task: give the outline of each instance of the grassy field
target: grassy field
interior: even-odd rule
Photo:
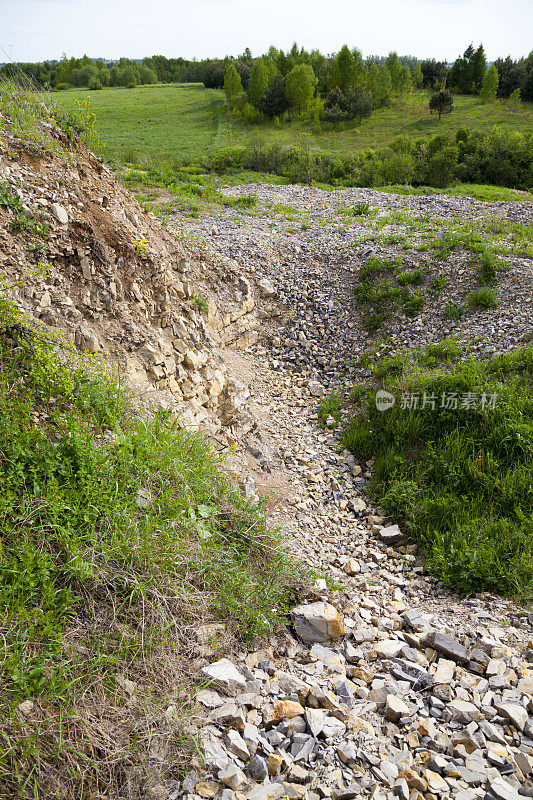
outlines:
[[[91,108],[96,116],[96,127],[102,137],[106,158],[115,156],[122,160],[136,161],[141,156],[195,160],[209,150],[246,144],[254,129],[230,118],[224,106],[223,91],[204,88],[203,84],[173,84],[169,85],[141,86],[134,89],[110,88],[95,92],[84,89],[71,89],[53,96],[68,110],[75,110],[77,101],[89,99]],[[342,130],[335,130],[329,125],[324,125],[321,131],[312,133],[317,149],[336,154],[385,145],[401,133],[421,137],[444,133],[454,134],[458,129],[489,130],[495,125],[503,125],[516,130],[533,130],[533,103],[525,103],[520,111],[511,111],[503,103],[481,105],[476,97],[456,96],[454,113],[439,123],[434,115],[429,114],[427,92],[419,91],[391,107],[375,111],[370,118],[359,124],[349,124]],[[295,122],[292,126],[276,127],[271,123],[259,126],[267,142],[295,143],[303,131],[312,132],[310,124]]]

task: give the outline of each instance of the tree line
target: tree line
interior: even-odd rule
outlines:
[[[139,84],[201,82],[207,87],[222,89],[227,85],[234,107],[238,105],[235,98],[240,97],[242,114],[251,119],[256,113],[275,118],[292,109],[308,111],[318,97],[323,103],[323,111],[319,101],[311,110],[312,115],[321,114],[335,124],[347,118],[363,118],[373,109],[388,104],[392,98],[420,86],[438,91],[480,95],[484,102],[497,98],[512,98],[516,102],[533,100],[533,52],[521,59],[499,58],[488,68],[483,45],[476,48],[471,44],[450,68],[446,62],[433,59],[419,60],[412,56],[371,56],[363,60],[360,52],[345,45],[336,55],[325,55],[317,50],[308,51],[295,45],[287,52],[272,46],[267,53],[255,59],[248,48],[239,56],[220,59],[189,60],[156,55],[139,60],[121,58],[118,62],[102,59],[63,57],[59,60],[31,63],[7,64],[0,66],[0,78],[24,74],[28,80],[52,90],[74,86],[96,89],[108,86],[134,87]]]

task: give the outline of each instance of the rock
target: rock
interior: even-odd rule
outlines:
[[[405,780],[410,790],[414,789],[420,792],[424,793],[428,790],[427,784],[424,778],[423,778],[411,768],[406,768],[399,774],[399,778]]]
[[[451,713],[452,719],[467,724],[473,721],[484,720],[484,714],[472,703],[462,700],[454,700],[446,706]]]
[[[342,637],[345,632],[344,624],[337,610],[327,602],[317,602],[298,606],[290,611],[298,637],[304,642],[310,644],[327,642],[332,639]]]
[[[267,756],[267,765],[268,773],[271,777],[277,775],[283,763],[283,757],[278,753],[272,753]]]
[[[429,637],[430,644],[438,651],[443,653],[447,656],[455,661],[463,662],[467,662],[467,651],[465,647],[448,635],[437,631],[434,631]]]
[[[510,703],[504,702],[502,703],[495,703],[495,707],[499,713],[519,730],[523,732],[528,721],[528,714],[526,709],[521,705],[517,703]]]
[[[270,279],[266,278],[261,278],[257,284],[261,294],[265,298],[272,298],[277,297],[277,291],[273,283]]]
[[[203,673],[209,678],[211,682],[210,687],[221,691],[227,694],[235,694],[245,689],[246,683],[245,679],[230,660],[223,658],[202,669]]]
[[[267,763],[264,758],[256,754],[249,761],[246,768],[249,775],[252,779],[259,782],[264,780],[269,776]]]
[[[169,790],[161,784],[156,784],[148,790],[147,795],[147,800],[167,800],[170,794]]]
[[[519,800],[519,794],[517,789],[499,776],[489,781],[488,785],[489,791],[485,797],[488,798],[497,798],[497,800]]]
[[[234,765],[229,765],[219,771],[218,777],[220,781],[233,790],[237,791],[242,789],[248,783],[245,775],[241,769]]]
[[[245,796],[246,800],[277,800],[282,797],[286,793],[283,785],[279,783],[271,783],[258,786],[247,792]]]
[[[305,716],[309,729],[314,737],[318,737],[321,732],[322,732],[326,716],[326,712],[319,709],[307,708],[305,712]]]
[[[69,220],[68,214],[65,208],[59,204],[54,203],[50,206],[50,210],[54,217],[62,224],[68,224]]]
[[[437,666],[437,669],[433,677],[436,684],[447,684],[452,683],[456,666],[455,662],[444,659],[439,659]]]
[[[374,648],[379,657],[385,659],[397,657],[404,646],[404,642],[392,639],[388,639],[376,643],[375,648]]]
[[[308,384],[308,389],[312,397],[316,397],[316,398],[324,396],[326,392],[325,388],[319,381],[315,380],[311,380]]]
[[[293,764],[290,768],[287,775],[288,780],[292,782],[300,784],[304,784],[308,776],[308,770],[305,769],[297,764]]]
[[[305,710],[299,702],[284,700],[274,702],[273,707],[273,721],[278,722],[285,719],[291,719],[298,716],[302,716],[305,714]]]
[[[250,757],[250,753],[245,742],[239,733],[233,729],[228,729],[223,737],[224,742],[229,752],[235,755],[243,761],[248,761]]]
[[[411,712],[411,709],[399,698],[392,694],[388,694],[386,698],[385,709],[385,715],[388,720],[392,722],[397,722],[400,718],[408,716]]]
[[[402,542],[404,538],[402,533],[398,525],[395,524],[387,527],[382,527],[379,532],[379,536],[384,543],[390,545],[396,544]]]

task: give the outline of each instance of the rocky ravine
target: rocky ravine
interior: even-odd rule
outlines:
[[[353,251],[362,223],[339,229],[294,230],[294,222],[222,213],[189,225],[206,236],[205,247],[220,264],[237,260],[245,278],[259,282],[264,297],[263,342],[236,358],[226,352],[232,367],[250,387],[249,411],[258,422],[254,442],[233,457],[247,489],[279,499],[273,516],[288,529],[295,550],[310,564],[342,584],[343,588],[327,593],[325,580],[319,580],[317,601],[293,610],[293,630],[276,637],[262,650],[202,664],[208,684],[197,696],[210,717],[202,735],[210,778],[203,777],[199,758],[180,790],[183,797],[259,800],[374,797],[380,800],[438,798],[515,800],[533,794],[533,617],[515,603],[489,594],[466,600],[445,591],[435,579],[425,576],[414,545],[404,545],[400,531],[365,502],[364,488],[371,464],[357,464],[348,453],[339,454],[333,436],[316,428],[316,406],[326,384],[340,380],[347,356],[357,356],[368,340],[355,323],[351,282],[369,246]],[[480,352],[491,353],[523,339],[531,322],[531,261],[518,257],[498,290],[513,299],[494,312],[483,312],[456,326],[454,333]],[[451,198],[395,198],[364,189],[342,193],[344,203],[370,199],[376,205],[430,210],[444,217],[472,213],[520,216],[522,205],[487,205]],[[262,199],[317,209],[328,218],[340,197],[297,187],[252,187]],[[397,344],[440,339],[453,326],[428,312],[427,325],[405,320],[398,325]],[[154,797],[178,797],[179,789],[153,788]],[[530,206],[523,204],[522,216],[530,219]],[[395,249],[377,246],[385,254]]]
[[[450,218],[488,213],[531,220],[528,204],[486,205],[444,198],[395,198],[366,190],[328,194],[296,187],[247,187],[230,192],[253,191],[265,202],[290,204],[300,210],[289,219],[261,206],[262,215],[247,217],[230,211],[189,223],[195,241],[183,238],[184,220],[177,225],[178,243],[117,184],[109,170],[80,146],[71,148],[67,164],[56,153],[36,156],[5,136],[0,142],[0,181],[7,198],[18,197],[29,226],[13,226],[14,214],[8,205],[0,208],[0,268],[7,283],[27,278],[15,296],[19,306],[41,323],[62,329],[66,338],[82,350],[107,353],[120,365],[143,398],[177,409],[187,423],[201,425],[235,448],[230,460],[249,493],[269,493],[277,500],[272,517],[286,528],[297,554],[344,587],[328,593],[323,579],[318,584],[316,602],[295,613],[294,630],[274,638],[263,651],[237,654],[232,663],[217,663],[210,628],[199,631],[205,657],[197,662],[209,685],[197,696],[211,718],[202,733],[211,778],[204,778],[201,758],[181,785],[152,786],[151,798],[243,798],[402,797],[514,798],[531,793],[533,760],[533,672],[529,671],[531,625],[527,613],[497,596],[463,600],[449,595],[423,574],[414,547],[402,545],[398,531],[365,503],[364,488],[370,466],[338,452],[333,435],[317,430],[315,408],[324,388],[341,380],[347,362],[356,361],[369,340],[358,325],[351,284],[360,264],[370,253],[395,253],[395,246],[363,243],[364,220],[336,225],[335,208],[365,199],[384,213],[392,208]],[[531,265],[528,259],[512,256],[512,270],[501,276],[498,291],[507,298],[497,311],[467,318],[454,331],[481,352],[492,352],[526,338],[531,326]],[[393,346],[441,338],[452,327],[438,311],[442,298],[416,320],[391,321]],[[464,261],[442,265],[455,277],[450,293],[466,291],[473,282]],[[299,213],[316,215],[307,231],[294,226]],[[45,275],[30,275],[41,259]],[[255,345],[260,317],[263,341]]]

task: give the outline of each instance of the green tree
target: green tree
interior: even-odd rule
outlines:
[[[269,117],[277,117],[282,115],[288,108],[289,104],[285,92],[285,79],[279,71],[273,77],[270,82],[265,93],[261,97],[259,103],[259,110]]]
[[[432,95],[429,102],[430,113],[438,113],[438,119],[440,123],[441,116],[450,114],[453,109],[453,97],[449,91],[445,90],[442,90]]]
[[[268,87],[269,79],[269,72],[267,66],[262,58],[258,58],[253,63],[251,70],[248,88],[248,98],[250,103],[258,109],[260,99]]]
[[[510,109],[514,110],[518,110],[522,107],[521,98],[521,92],[519,88],[516,88],[510,95],[508,99],[508,105]]]
[[[299,113],[308,106],[313,97],[316,84],[317,81],[311,66],[307,64],[299,64],[290,71],[286,79],[285,91],[287,99],[292,106],[298,109]]]
[[[415,87],[418,88],[422,86],[423,80],[423,76],[420,64],[418,61],[415,67],[412,72],[412,82]]]
[[[243,92],[241,79],[232,61],[228,67],[225,74],[224,83],[223,87],[229,107],[233,109],[237,101]]]
[[[153,84],[157,83],[157,76],[156,72],[152,69],[142,65],[139,71],[141,83],[145,85]]]
[[[482,85],[483,78],[487,70],[487,62],[483,46],[481,43],[471,59],[470,66],[470,77],[472,89],[474,92],[479,91]]]
[[[340,88],[342,92],[346,92],[353,85],[355,77],[355,62],[354,57],[347,45],[344,45],[339,52],[333,62],[331,70],[332,84]]]
[[[373,97],[374,105],[378,107],[386,106],[390,104],[392,92],[392,80],[387,66],[384,63],[378,70],[376,77],[376,100]]]
[[[496,98],[499,85],[499,75],[497,69],[494,64],[493,64],[485,74],[483,78],[480,96],[482,103],[494,102]]]
[[[395,94],[400,93],[401,83],[401,70],[402,68],[398,56],[396,52],[391,52],[386,59],[385,63],[390,75],[391,80],[392,90]]]
[[[397,92],[401,97],[411,91],[412,87],[412,76],[411,71],[408,66],[404,66],[400,68],[399,86]]]

